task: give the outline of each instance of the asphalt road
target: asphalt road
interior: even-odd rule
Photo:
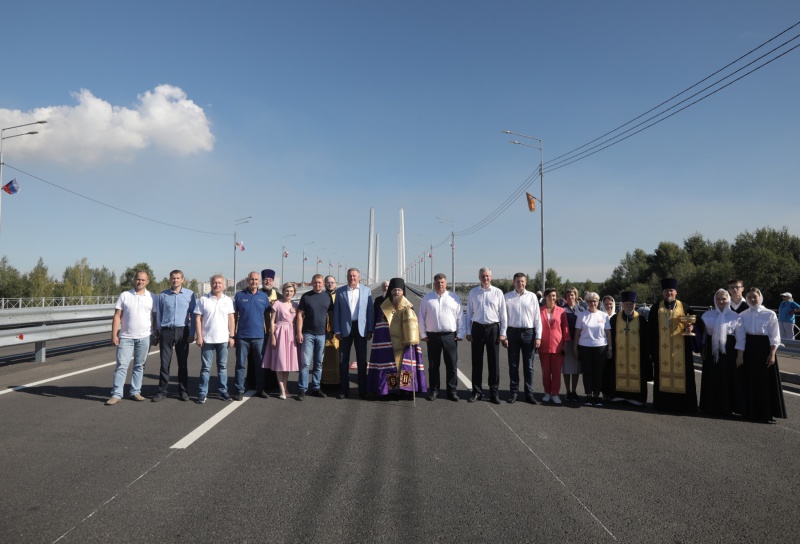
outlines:
[[[104,407],[112,382],[114,350],[105,348],[53,357],[43,364],[20,363],[0,368],[0,542],[131,542],[211,540],[245,542],[467,542],[493,540],[503,542],[796,542],[800,507],[800,400],[795,392],[784,393],[790,418],[768,426],[735,420],[658,414],[649,409],[466,402],[470,369],[468,346],[461,344],[462,401],[369,401],[308,398],[304,401],[250,398],[240,403],[224,403],[212,397],[203,405],[178,400],[175,395],[160,403],[124,401],[113,407]],[[151,397],[157,388],[158,356],[154,351],[147,361],[143,394]],[[190,353],[190,388],[196,392],[200,350],[193,346]],[[505,353],[501,351],[501,394],[508,396]],[[203,434],[191,435],[214,417],[221,418]],[[535,379],[537,397],[541,396],[541,378],[537,360]]]

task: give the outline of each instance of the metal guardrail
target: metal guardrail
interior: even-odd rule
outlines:
[[[46,341],[104,333],[110,333],[114,311],[114,304],[60,308],[35,308],[0,310],[0,347],[35,343],[35,362],[44,362],[46,358]]]
[[[0,310],[12,309],[56,307],[97,305],[114,304],[119,295],[101,295],[99,296],[48,297],[20,298],[0,298]]]
[[[790,353],[791,354],[800,355],[800,340],[781,340],[783,346],[779,346],[778,352]]]

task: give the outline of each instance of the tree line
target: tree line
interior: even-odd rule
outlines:
[[[746,231],[736,236],[732,244],[725,240],[712,241],[697,233],[684,240],[682,246],[672,242],[662,241],[651,254],[639,248],[626,253],[609,278],[602,282],[562,279],[553,268],[547,268],[546,285],[557,289],[560,297],[566,287],[575,287],[581,295],[586,290],[618,298],[621,291],[632,290],[637,292],[639,301],[653,303],[660,295],[660,279],[674,276],[679,282],[679,299],[692,305],[710,306],[714,292],[733,278],[741,278],[747,288],[755,286],[763,292],[766,306],[776,308],[781,300],[779,294],[786,291],[800,294],[800,238],[789,233],[786,226],[779,230],[765,227],[751,232]],[[5,255],[0,261],[0,298],[105,295],[115,295],[124,290],[132,288],[136,270],[147,270],[151,279],[149,291],[156,292],[169,287],[168,277],[157,282],[151,268],[145,261],[126,269],[117,282],[116,275],[105,267],[92,268],[85,257],[66,269],[59,280],[51,276],[41,257],[30,272],[23,274],[10,265]],[[512,279],[495,279],[492,283],[507,293],[514,288]],[[528,289],[534,291],[541,287],[541,273],[537,271],[528,282]],[[197,293],[199,285],[197,280],[187,280],[185,286]]]
[[[673,242],[661,241],[651,254],[639,248],[627,253],[604,282],[563,280],[552,267],[547,269],[545,286],[556,288],[561,297],[566,287],[575,287],[581,296],[586,290],[605,295],[611,295],[618,299],[621,292],[627,290],[636,291],[640,302],[653,303],[661,296],[660,279],[671,277],[679,281],[678,298],[692,305],[710,306],[716,289],[727,287],[729,279],[742,279],[746,288],[758,287],[764,295],[764,305],[776,309],[781,301],[780,292],[800,293],[800,238],[789,233],[786,226],[779,230],[767,227],[750,232],[746,231],[736,236],[732,244],[725,240],[712,241],[697,233],[684,240],[682,246]],[[514,289],[512,279],[493,280],[493,284],[505,292]],[[541,274],[538,270],[528,283],[528,289],[534,291],[541,289]]]
[[[136,271],[145,270],[151,279],[148,290],[156,292],[169,288],[169,279],[165,277],[157,281],[151,267],[145,262],[141,262],[125,270],[118,280],[116,274],[106,267],[92,268],[85,257],[65,269],[60,279],[50,275],[49,269],[40,256],[35,267],[27,273],[22,273],[9,263],[7,256],[0,258],[0,298],[30,298],[53,297],[96,296],[118,295],[119,292],[133,288]],[[199,287],[198,280],[187,278],[186,287],[197,294]]]

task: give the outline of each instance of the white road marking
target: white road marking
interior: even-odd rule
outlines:
[[[65,378],[100,369],[117,364],[116,361],[108,363],[102,364],[97,366],[69,373],[42,380],[0,391],[0,395],[25,389]],[[148,357],[159,352],[160,351],[153,351],[148,353]]]
[[[580,505],[611,537],[614,541],[618,541],[615,536],[593,513],[580,498],[575,495],[567,486],[564,482],[522,438],[518,434],[514,429],[510,427],[506,421],[496,412],[494,408],[490,406],[490,409],[495,415],[529,451],[539,462],[565,489]],[[468,389],[472,390],[472,383],[459,368],[458,373],[459,379],[463,382]]]
[[[171,449],[185,449],[229,415],[255,394],[255,390],[249,390],[245,395],[242,401],[231,401],[225,408],[221,410],[173,445],[172,444]]]
[[[117,498],[123,490],[119,491],[107,500],[96,509],[85,517],[77,524],[68,530],[53,542],[54,544],[62,539],[66,536],[79,525],[95,515],[102,508]],[[161,462],[165,460],[175,452],[171,451],[165,458],[161,460],[138,476],[132,481],[126,485],[126,489],[131,487],[135,483],[161,464]]]

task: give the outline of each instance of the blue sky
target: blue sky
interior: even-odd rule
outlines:
[[[4,141],[4,183],[16,176],[21,193],[3,196],[0,253],[23,272],[31,269],[41,255],[54,276],[82,257],[118,272],[146,260],[160,279],[175,267],[200,280],[218,272],[232,276],[234,219],[253,216],[238,232],[247,249],[238,255],[237,276],[266,267],[280,269],[281,239],[287,235],[286,279],[300,279],[302,246],[310,253],[305,279],[319,257],[366,270],[369,209],[374,206],[381,240],[380,277],[396,276],[398,209],[404,208],[408,262],[446,239],[451,229],[435,217],[454,220],[456,232],[471,228],[501,204],[538,167],[539,151],[509,144],[504,129],[542,138],[546,162],[641,114],[800,20],[797,1],[731,1],[613,2],[207,2],[18,2],[3,7],[3,67],[0,88],[0,127],[49,118],[39,134]],[[628,250],[653,250],[663,239],[680,243],[694,232],[731,241],[740,232],[770,225],[800,235],[798,167],[800,48],[689,109],[624,142],[584,160],[545,175],[546,266],[573,280],[605,279]],[[478,233],[456,238],[456,281],[476,280],[478,267],[489,266],[497,279],[540,268],[539,218],[520,200]],[[92,203],[13,170],[11,166],[131,212],[213,235],[166,227]],[[450,250],[446,243],[434,249],[434,269],[450,272]],[[800,34],[798,26],[780,41]],[[538,181],[528,190],[538,196]]]

